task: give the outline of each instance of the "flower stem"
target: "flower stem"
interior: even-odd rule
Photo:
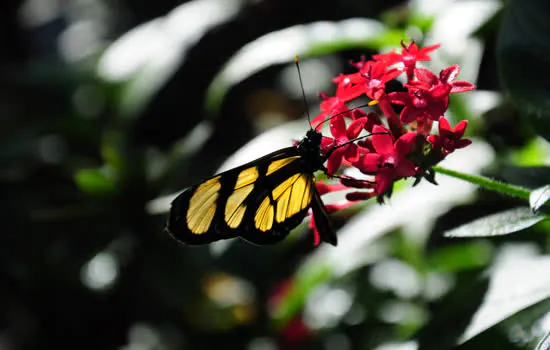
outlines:
[[[436,166],[432,168],[435,172],[443,174],[464,180],[477,185],[488,190],[499,192],[510,196],[528,200],[530,195],[531,191],[525,188],[509,184],[496,180],[481,176],[467,174],[444,168]]]

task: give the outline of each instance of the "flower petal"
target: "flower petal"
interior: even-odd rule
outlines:
[[[414,146],[416,138],[416,133],[414,132],[408,132],[400,137],[396,142],[395,145],[395,151],[400,155],[404,157],[405,156],[409,154],[412,150]]]
[[[452,133],[451,127],[449,122],[445,117],[441,117],[439,120],[439,133],[441,137],[448,135],[451,131]]]
[[[392,103],[402,105],[406,105],[410,103],[411,101],[411,97],[408,92],[393,92],[388,94],[389,101]]]
[[[391,135],[387,129],[381,126],[377,125],[373,129],[374,136],[373,134],[371,138],[372,143],[377,153],[381,155],[390,154],[394,152],[393,145],[393,140]]]
[[[376,183],[374,187],[377,194],[380,195],[387,191],[391,186],[395,177],[395,174],[394,169],[387,168],[383,168],[376,176],[375,179]]]
[[[356,138],[363,129],[368,120],[367,117],[363,117],[353,121],[348,127],[346,133],[349,140]]]
[[[333,174],[337,172],[342,162],[343,152],[344,154],[345,149],[341,148],[339,148],[334,151],[329,158],[327,164],[327,171],[329,174]]]
[[[426,138],[427,142],[428,142],[432,144],[432,148],[436,148],[441,146],[440,141],[440,137],[436,135],[430,135]]]
[[[400,75],[402,74],[403,70],[400,68],[391,68],[386,71],[381,80],[384,82],[387,82],[394,79]]]
[[[372,133],[373,129],[375,125],[381,125],[382,123],[378,114],[377,114],[373,112],[369,112],[367,116],[368,120],[366,124],[365,125],[365,130],[366,130],[371,133]]]
[[[469,82],[465,81],[456,81],[449,84],[452,86],[451,91],[451,93],[465,92],[468,91],[475,89],[476,87],[475,85]]]
[[[451,92],[452,88],[450,84],[439,84],[435,86],[430,90],[431,96],[432,97],[436,99],[447,97]]]
[[[333,148],[335,143],[335,139],[323,136],[321,140],[321,148],[323,152],[324,153],[326,154],[329,150]]]
[[[331,120],[330,125],[331,134],[337,139],[341,138],[346,136],[346,125],[343,114],[341,115],[336,117]]]
[[[369,153],[365,155],[357,162],[353,165],[362,172],[366,174],[373,174],[379,171],[380,170],[380,166],[379,165],[381,157],[379,154],[375,153]]]
[[[472,142],[471,140],[467,139],[462,139],[457,141],[456,141],[455,145],[455,149],[463,148],[471,144]]]
[[[325,119],[328,114],[323,112],[321,113],[311,120],[311,124],[309,124],[313,127],[314,125],[316,130],[320,130]]]
[[[459,73],[460,71],[460,66],[457,64],[453,65],[444,69],[440,72],[440,80],[445,83],[449,83],[453,81]]]
[[[362,192],[356,191],[358,192],[351,192],[346,194],[346,199],[349,201],[355,201],[366,200],[375,196],[377,194],[373,191],[368,192],[360,191]]]
[[[314,184],[318,192],[321,196],[327,193],[339,191],[347,189],[348,187],[340,183],[331,184],[327,184],[323,182],[318,182]]]
[[[414,70],[416,78],[420,81],[433,85],[437,84],[438,80],[438,78],[433,72],[428,69],[422,68],[417,68]]]
[[[409,177],[415,175],[416,171],[415,170],[415,164],[411,161],[407,159],[402,159],[399,164],[399,165],[395,170],[395,174],[399,177]]]
[[[418,50],[418,52],[416,55],[416,60],[419,61],[428,61],[431,59],[428,53],[440,47],[441,44],[439,43],[440,44],[436,44],[426,47],[421,48],[423,49]]]
[[[457,139],[461,139],[463,136],[468,123],[468,121],[466,120],[462,120],[457,124],[453,130]]]
[[[412,107],[406,106],[402,111],[400,117],[402,124],[406,124],[410,123],[414,121],[419,117],[421,117],[424,113],[425,112],[421,109],[414,108]]]
[[[352,143],[347,146],[342,148],[345,148],[344,154],[344,158],[348,161],[353,163],[359,160],[359,148],[356,144]]]

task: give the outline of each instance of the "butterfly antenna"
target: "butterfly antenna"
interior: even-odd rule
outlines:
[[[334,147],[327,152],[326,157],[327,158],[336,150],[340,148],[350,144],[356,141],[367,138],[374,135],[384,135],[390,133],[388,132],[374,132],[376,133],[371,133],[367,135],[361,136]]]
[[[378,100],[373,100],[367,103],[352,108],[348,110],[331,116],[318,123],[315,127],[316,130],[318,126],[319,127],[322,124],[336,117],[346,113],[352,112],[353,110],[365,107],[369,107],[378,104]]]
[[[299,60],[298,55],[295,55],[295,63],[297,70],[301,89],[303,102],[305,111],[307,115],[309,124],[310,125],[310,129],[312,128],[311,124],[311,120],[309,112],[309,109],[303,84],[300,67],[299,64]]]

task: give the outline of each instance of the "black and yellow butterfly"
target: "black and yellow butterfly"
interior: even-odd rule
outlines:
[[[324,156],[321,149],[322,134],[314,129],[310,129],[302,140],[295,146],[282,149],[238,167],[216,175],[186,189],[172,202],[167,229],[172,236],[179,241],[191,245],[207,244],[218,240],[239,237],[255,244],[263,245],[274,244],[284,239],[292,229],[300,224],[311,207],[321,240],[336,246],[337,238],[329,220],[326,209],[315,186],[314,172],[327,169],[323,165],[333,149]]]

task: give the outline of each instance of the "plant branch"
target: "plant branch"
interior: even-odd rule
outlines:
[[[488,190],[499,192],[510,196],[528,200],[530,195],[531,191],[525,188],[518,186],[512,185],[496,180],[481,176],[475,175],[467,174],[444,168],[437,166],[432,168],[435,172],[443,174],[470,182]]]

